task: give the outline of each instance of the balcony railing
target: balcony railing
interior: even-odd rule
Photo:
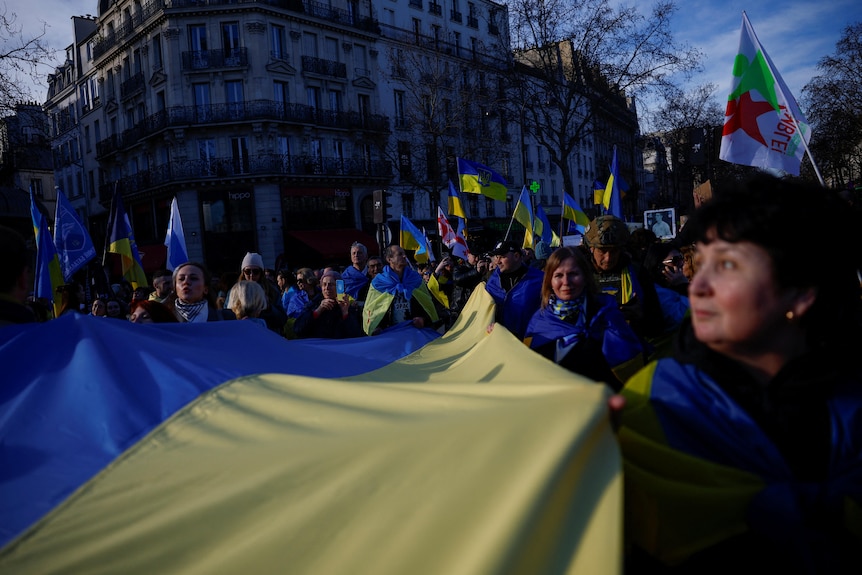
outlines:
[[[373,33],[380,33],[379,23],[375,18],[368,16],[358,16],[346,9],[333,7],[314,0],[151,0],[134,12],[130,21],[123,22],[117,30],[95,41],[93,49],[93,58],[97,59],[117,47],[134,34],[136,29],[153,15],[165,9],[177,9],[225,6],[239,3],[248,4],[261,4],[303,13],[332,22],[353,27],[360,30]],[[420,9],[423,0],[410,0],[418,2]]]
[[[257,100],[238,103],[172,107],[147,117],[139,123],[117,135],[112,135],[96,143],[97,157],[102,157],[135,145],[143,139],[156,134],[165,128],[182,127],[204,124],[232,123],[265,120],[314,125],[321,127],[384,133],[389,133],[389,117],[382,115],[366,114],[356,111],[333,111],[300,104],[283,103],[270,100]]]
[[[143,72],[140,72],[135,74],[128,79],[122,82],[120,86],[120,90],[121,100],[130,97],[143,90],[145,86],[145,78]]]
[[[248,63],[247,48],[243,47],[234,49],[228,51],[220,50],[187,51],[182,53],[182,70],[200,70],[222,68],[227,68],[246,67]]]
[[[462,13],[458,11],[452,10],[450,10],[450,20],[454,22],[461,23],[462,21]]]
[[[312,176],[356,178],[360,177],[375,178],[392,178],[392,164],[387,160],[369,160],[362,158],[349,159],[333,157],[297,156],[278,154],[262,154],[238,158],[230,157],[188,160],[178,160],[124,177],[116,182],[107,182],[100,185],[100,199],[111,198],[115,184],[121,190],[124,196],[142,192],[148,189],[173,183],[250,176]]]
[[[430,14],[439,16],[442,15],[442,7],[439,3],[431,2],[433,3],[429,3],[429,7],[428,10]]]
[[[472,16],[468,16],[467,21],[467,26],[470,27],[479,29],[478,28],[478,20],[477,18]]]
[[[347,78],[347,73],[346,64],[335,61],[308,56],[302,56],[302,67],[303,71],[323,75],[341,78]]]

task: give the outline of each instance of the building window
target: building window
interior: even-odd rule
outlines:
[[[406,126],[404,102],[405,95],[404,91],[396,90],[394,92],[394,115],[396,127],[401,128]]]
[[[406,218],[414,218],[414,207],[415,199],[414,194],[410,193],[405,193],[401,195],[402,210]]]
[[[342,111],[342,92],[339,90],[329,90],[329,106],[331,111],[338,112]]]
[[[212,176],[216,175],[216,150],[215,141],[212,139],[200,139],[198,142],[198,147],[200,166],[200,175],[205,176]]]
[[[163,68],[163,59],[161,42],[161,38],[158,34],[153,37],[152,41],[153,63],[153,70],[159,70]]]
[[[240,46],[239,27],[238,22],[226,22],[221,24],[222,32],[222,47],[226,58],[236,57],[238,55]]]
[[[232,119],[241,119],[243,115],[244,98],[243,83],[241,80],[225,81],[226,98],[229,114]]]
[[[37,178],[31,178],[29,188],[30,193],[34,195],[37,199],[44,199],[43,183],[41,179]]]
[[[246,137],[235,137],[231,139],[231,149],[234,174],[245,174],[249,172],[250,165],[248,143]]]
[[[307,99],[307,105],[315,109],[319,109],[321,101],[320,100],[320,87],[306,87]]]
[[[272,24],[270,28],[270,43],[271,57],[276,60],[287,60],[286,45],[286,34],[284,26],[276,25]]]

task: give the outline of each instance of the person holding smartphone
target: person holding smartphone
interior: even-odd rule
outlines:
[[[333,271],[327,271],[320,279],[320,292],[314,296],[294,324],[294,332],[298,338],[318,338],[339,339],[357,337],[365,335],[362,326],[362,319],[357,307],[350,304],[352,299],[345,293],[345,283],[340,273]]]

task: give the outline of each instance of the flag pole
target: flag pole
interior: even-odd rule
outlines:
[[[510,222],[503,240],[504,241],[508,240],[508,237],[511,230],[511,228],[515,218],[515,211],[517,211],[517,207],[520,203],[520,196],[517,204],[516,205],[510,220]]]
[[[105,242],[103,254],[102,267],[106,266],[110,237],[112,225],[112,222],[115,216],[114,213],[116,195],[117,191],[118,181],[115,181],[115,183],[111,203],[111,207],[109,213],[107,232],[105,238]]]
[[[817,177],[822,187],[827,187],[821,174],[805,139],[805,137],[797,122],[795,115],[791,114],[790,115],[798,134],[800,134],[800,139],[803,147],[808,156]]]

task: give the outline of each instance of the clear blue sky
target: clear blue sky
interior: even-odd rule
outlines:
[[[819,59],[835,51],[835,45],[847,25],[862,20],[862,2],[858,0],[787,0],[780,2],[721,0],[677,0],[679,8],[673,20],[677,38],[705,51],[705,72],[694,81],[698,84],[713,82],[719,87],[718,95],[722,102],[729,90],[732,64],[738,45],[742,14],[745,9],[762,44],[792,92],[798,99],[804,85],[817,73],[816,64]],[[46,41],[61,52],[56,62],[62,62],[62,52],[72,41],[72,15],[97,14],[99,0],[0,0],[0,5],[5,2],[8,12],[16,13],[25,35],[37,34],[42,19],[48,23]],[[44,101],[46,86],[34,87],[38,101]],[[54,70],[52,66],[42,70],[46,75]],[[637,2],[645,8],[649,3]]]

